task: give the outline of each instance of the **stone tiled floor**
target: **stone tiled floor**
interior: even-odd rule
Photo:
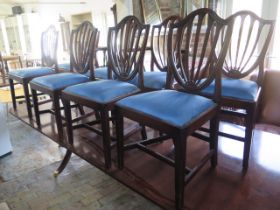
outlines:
[[[152,203],[134,192],[94,167],[77,157],[71,158],[70,162],[65,170],[58,178],[54,178],[52,172],[59,166],[59,161],[63,157],[64,151],[46,137],[13,117],[9,115],[9,127],[11,134],[11,139],[14,150],[12,154],[5,157],[0,158],[0,210],[5,209],[6,204],[9,209],[25,210],[26,209],[38,210],[79,209],[102,209],[106,210],[117,209],[161,209]]]

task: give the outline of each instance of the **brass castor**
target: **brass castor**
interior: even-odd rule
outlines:
[[[59,173],[60,172],[56,170],[56,171],[53,172],[53,176],[56,177],[58,177]]]

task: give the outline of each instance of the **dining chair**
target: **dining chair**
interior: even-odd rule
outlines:
[[[178,16],[169,16],[161,23],[157,25],[153,25],[152,27],[150,39],[151,60],[150,67],[150,72],[149,70],[144,72],[144,87],[147,91],[164,89],[166,87],[167,81],[166,83],[167,75],[167,54],[168,34],[170,25],[180,21],[182,17]]]
[[[96,46],[95,48],[96,50],[94,56],[93,56],[95,61],[94,66],[95,71],[94,71],[96,80],[97,79],[108,79],[108,67],[106,66],[107,64],[107,54],[106,56],[107,47],[100,47]],[[70,70],[70,62],[63,62],[65,63],[60,63],[58,64],[58,68],[60,71],[61,72],[69,72]],[[103,57],[102,62],[97,60],[99,59],[98,58],[97,53],[101,51],[103,53]],[[88,72],[84,75],[90,76],[90,72]],[[99,40],[99,35],[97,39]],[[97,44],[98,46],[98,41]]]
[[[217,140],[220,91],[220,78],[221,68],[225,55],[225,51],[229,41],[229,35],[231,32],[231,25],[228,24],[213,11],[204,7],[195,11],[186,16],[182,21],[173,24],[169,26],[169,30],[167,47],[168,57],[168,72],[175,80],[178,83],[177,90],[171,88],[174,82],[169,82],[168,89],[153,91],[132,96],[119,100],[116,104],[117,149],[118,153],[118,165],[121,170],[124,166],[124,152],[136,148],[147,153],[169,165],[175,167],[175,201],[176,209],[183,209],[184,203],[184,186],[189,182],[209,159],[213,168],[217,163]],[[202,140],[208,141],[210,146],[209,151],[193,168],[186,167],[187,143],[188,138],[194,131],[210,120],[211,134]],[[143,140],[139,140],[124,144],[124,117],[159,131],[164,135]],[[149,145],[167,140],[173,140],[174,146],[174,160],[165,155],[153,150]],[[209,85],[212,81],[216,81],[215,91],[210,99],[199,94],[203,89]],[[219,51],[217,45],[221,30],[225,27],[227,29],[224,35],[225,39]],[[215,57],[215,51],[219,52],[218,57]],[[160,176],[160,171],[155,172]],[[206,75],[204,78],[199,75]]]
[[[231,36],[231,41],[227,51],[226,58],[222,70],[223,75],[221,85],[222,83],[222,88],[221,92],[222,96],[221,102],[222,108],[221,112],[224,117],[219,120],[222,121],[230,118],[229,122],[245,126],[245,135],[243,136],[233,134],[220,131],[219,135],[228,138],[240,141],[244,143],[243,156],[243,168],[246,172],[249,164],[250,148],[251,146],[258,105],[260,100],[260,95],[262,87],[264,72],[265,58],[274,29],[275,21],[271,20],[266,20],[259,17],[251,11],[240,11],[227,18],[227,21],[233,22],[233,32]],[[214,83],[205,89],[205,93],[212,94],[214,87]],[[253,74],[256,78],[256,81],[249,80],[248,77]],[[205,128],[201,130],[208,131]]]
[[[100,113],[101,130],[93,126],[89,126],[96,124],[93,122],[83,124],[83,127],[95,132],[102,136],[103,148],[105,163],[105,168],[108,169],[111,167],[111,143],[110,128],[109,124],[110,120],[109,114],[114,108],[114,104],[119,100],[126,97],[140,92],[143,86],[143,61],[149,30],[149,25],[144,25],[134,16],[128,16],[123,19],[114,27],[109,28],[107,43],[108,55],[108,62],[109,80],[100,80],[81,84],[69,87],[62,91],[62,98],[64,106],[66,120],[68,141],[70,147],[74,148],[74,144],[72,120],[70,102],[74,102],[86,107],[96,110]],[[69,154],[71,154],[71,150],[69,150],[57,172],[60,173],[65,167],[69,159]],[[127,83],[137,75],[139,75],[138,86]]]
[[[35,114],[36,120],[37,125],[40,130],[41,127],[40,114],[48,112],[54,113],[56,121],[57,130],[58,134],[58,143],[63,144],[63,128],[61,112],[60,103],[60,99],[61,91],[65,88],[69,86],[89,81],[94,79],[93,65],[94,59],[93,57],[98,35],[98,30],[88,21],[84,21],[79,25],[77,29],[72,30],[70,38],[70,72],[54,74],[35,78],[30,83],[31,88]],[[53,102],[53,110],[43,110],[39,111],[39,107],[37,95],[37,91],[49,95]],[[89,77],[83,74],[90,72]]]
[[[24,96],[29,119],[32,119],[32,106],[30,98],[29,86],[29,82],[34,78],[41,76],[52,74],[56,73],[57,69],[57,50],[58,36],[58,32],[52,24],[42,33],[41,38],[41,67],[27,68],[20,69],[18,70],[10,71],[8,75],[9,81],[12,100],[13,105],[13,109],[16,110],[17,108],[16,100],[17,98],[15,94],[14,81],[17,83],[22,84],[24,92]]]

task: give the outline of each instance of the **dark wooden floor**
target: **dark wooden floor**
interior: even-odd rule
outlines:
[[[279,135],[266,132],[256,129],[250,157],[250,167],[245,175],[242,171],[242,143],[223,138],[219,138],[219,160],[217,168],[213,171],[210,167],[210,164],[204,166],[202,170],[190,184],[185,189],[185,209],[206,210],[212,209],[215,210],[231,209],[246,210],[280,210],[280,154],[279,150],[280,146],[280,137]],[[110,171],[105,171],[103,164],[103,157],[101,145],[101,138],[93,133],[84,129],[80,129],[75,132],[75,145],[78,154],[108,174],[165,209],[174,209],[174,186],[173,188],[174,177],[173,169],[161,162],[140,151],[135,150],[127,152],[125,156],[125,167],[122,171],[118,170],[115,163]],[[188,150],[187,162],[190,166],[194,164],[209,147],[206,143],[192,137],[188,139],[187,151]],[[55,141],[56,137],[55,125],[53,121],[54,117],[49,114],[43,114],[42,119],[43,129],[40,131]],[[172,141],[163,142],[165,143],[153,145],[154,149],[166,155],[173,156]],[[24,104],[21,104],[18,113],[10,112],[32,126],[34,124],[27,119]],[[242,134],[243,129],[239,126],[234,127],[227,124],[222,124],[223,129],[234,133],[238,133]],[[126,121],[126,130],[132,129],[135,125],[131,122]],[[136,133],[130,137],[130,140],[137,139],[141,134]],[[114,147],[112,150],[114,161],[116,158],[116,152]],[[149,130],[149,135],[154,135],[155,131]],[[90,152],[89,147],[94,148],[94,153]]]

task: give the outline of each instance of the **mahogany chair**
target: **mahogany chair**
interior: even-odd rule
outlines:
[[[163,89],[166,87],[167,81],[166,83],[167,77],[167,43],[169,27],[172,24],[179,21],[181,18],[178,16],[171,16],[166,18],[163,22],[157,25],[153,25],[151,32],[150,39],[150,47],[145,48],[147,49],[145,50],[150,51],[151,55],[150,65],[150,69],[146,69],[144,72],[144,87],[145,91],[150,91]],[[136,84],[138,80],[136,76],[130,83]]]
[[[61,115],[60,105],[60,101],[61,91],[65,88],[69,86],[89,81],[94,78],[93,65],[94,60],[93,56],[95,48],[98,35],[98,31],[89,21],[85,21],[79,25],[79,27],[71,32],[70,43],[70,72],[54,74],[35,78],[30,83],[32,94],[33,99],[36,122],[39,129],[41,128],[40,113],[50,112],[55,114],[56,123],[58,135],[58,142],[63,144],[63,127]],[[37,96],[37,91],[39,91],[50,96],[53,102],[53,110],[45,110],[39,111],[39,108]],[[85,76],[84,74],[90,71],[90,77]]]
[[[107,64],[107,54],[106,56],[107,47],[99,47],[97,46],[95,47],[96,51],[93,57],[94,57],[95,62],[94,69],[95,78],[98,79],[108,79],[108,67],[106,66]],[[70,63],[66,63],[68,62],[64,63],[60,63],[58,64],[58,68],[60,71],[61,72],[69,72],[70,70]],[[97,56],[98,51],[103,53],[103,57],[102,62],[98,61]],[[88,72],[84,75],[90,76],[90,72]],[[97,39],[99,40],[99,34]],[[97,44],[98,46],[98,41]],[[102,63],[101,65],[99,64]]]
[[[264,20],[253,13],[249,11],[240,11],[227,18],[227,20],[225,20],[233,23],[233,32],[231,36],[231,40],[222,70],[223,75],[222,82],[222,97],[221,101],[222,109],[221,111],[223,115],[240,118],[239,125],[243,118],[243,124],[245,128],[245,137],[238,136],[220,131],[219,135],[232,139],[244,142],[243,159],[243,169],[247,170],[249,161],[251,142],[252,142],[254,126],[256,118],[256,112],[260,97],[260,94],[263,80],[265,56],[273,33],[275,21],[271,20]],[[245,79],[253,73],[257,75],[256,81]],[[204,91],[207,93],[211,93],[214,88],[214,84],[212,84]],[[237,120],[231,120],[233,123]]]
[[[151,44],[150,48],[151,52],[151,62],[150,71],[148,71],[144,72],[144,86],[146,90],[158,90],[163,89],[166,87],[167,81],[166,83],[167,75],[167,54],[168,34],[170,25],[177,22],[182,19],[178,16],[171,16],[167,18],[161,23],[152,27],[151,34],[150,42]]]
[[[67,125],[68,142],[70,146],[74,147],[73,142],[73,131],[71,111],[70,102],[78,103],[83,106],[91,108],[98,111],[101,116],[100,118],[102,131],[91,125],[96,123],[86,124],[82,126],[103,136],[103,148],[105,160],[105,168],[108,169],[111,167],[111,140],[109,122],[110,121],[109,112],[113,111],[115,102],[126,97],[140,92],[143,86],[143,60],[148,36],[149,30],[149,25],[142,25],[135,16],[127,16],[114,27],[109,28],[108,39],[108,68],[110,79],[108,80],[101,80],[68,87],[62,91],[62,97],[64,105]],[[69,156],[66,156],[58,172],[59,173],[63,170],[69,160]],[[139,79],[137,86],[127,82],[134,78],[137,74]],[[68,150],[67,154],[71,154],[71,150]],[[114,78],[111,77],[114,72]]]
[[[10,88],[14,111],[17,109],[15,90],[14,87],[14,80],[15,82],[23,85],[25,101],[29,119],[32,119],[32,107],[30,99],[29,87],[29,83],[32,79],[37,77],[56,73],[57,69],[57,50],[58,36],[58,32],[52,24],[47,30],[42,33],[41,38],[41,63],[42,67],[26,68],[18,70],[10,71],[8,76],[9,80]]]
[[[175,167],[175,197],[176,209],[182,209],[184,200],[184,187],[193,177],[204,164],[210,159],[213,168],[217,163],[217,141],[220,88],[220,69],[225,56],[225,50],[229,42],[229,35],[231,32],[231,27],[226,25],[224,20],[218,17],[215,12],[206,8],[202,8],[191,13],[180,22],[170,25],[168,37],[168,74],[174,77],[178,85],[179,90],[171,90],[172,85],[169,81],[168,89],[149,92],[131,96],[121,100],[116,103],[116,114],[118,162],[119,168],[122,169],[124,165],[124,151],[132,149],[139,149],[159,159],[171,166]],[[211,133],[207,138],[203,139],[209,142],[210,147],[209,152],[197,165],[192,168],[186,167],[186,143],[189,136],[208,121],[210,121]],[[140,140],[124,145],[124,133],[123,118],[125,117],[159,131],[164,135],[158,137],[145,140]],[[165,140],[173,140],[174,144],[174,160],[152,150],[149,145]],[[220,32],[223,27],[227,28],[223,45],[224,46],[220,51],[218,59],[215,56],[216,46]],[[216,81],[215,91],[211,98],[209,98],[199,95],[203,89],[209,85],[213,80]],[[210,73],[204,78],[199,77],[206,72]]]

